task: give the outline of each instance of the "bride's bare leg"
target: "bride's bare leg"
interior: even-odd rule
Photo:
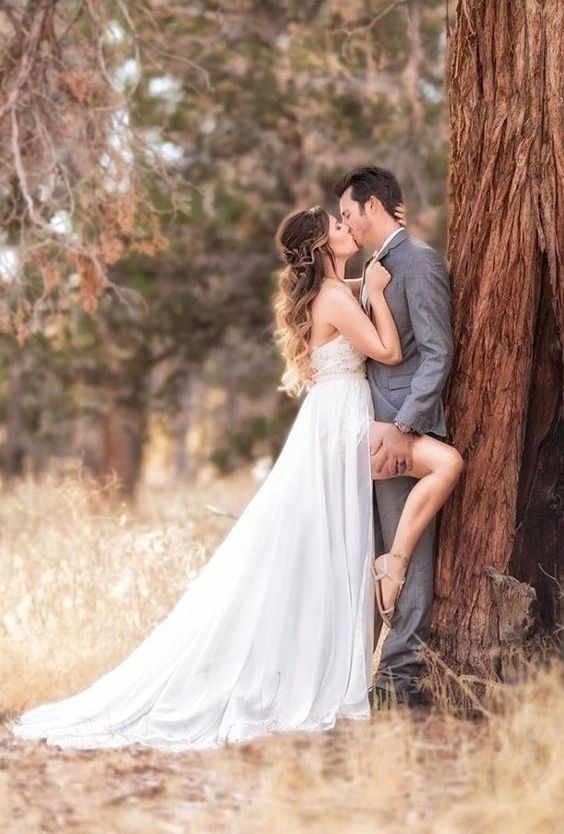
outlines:
[[[427,435],[414,438],[413,447],[413,467],[408,475],[419,480],[409,494],[403,509],[390,551],[388,558],[389,568],[394,575],[401,578],[405,575],[410,558],[420,537],[427,526],[446,501],[456,484],[463,470],[463,460],[459,452],[451,446]],[[399,585],[388,578],[382,580],[382,591],[385,607],[393,604],[398,595]],[[371,446],[375,447],[379,446],[378,435],[390,424],[375,422],[370,427]],[[391,477],[404,477],[372,472],[374,479],[385,479]]]

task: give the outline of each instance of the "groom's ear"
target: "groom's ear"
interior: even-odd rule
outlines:
[[[366,206],[371,216],[379,215],[383,212],[389,214],[383,203],[379,198],[372,194],[366,204]]]

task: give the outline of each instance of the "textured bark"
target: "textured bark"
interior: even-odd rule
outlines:
[[[459,2],[449,55],[449,97],[452,151],[449,184],[451,222],[447,257],[452,276],[456,354],[447,399],[447,415],[453,439],[467,462],[465,474],[443,514],[439,550],[433,643],[456,668],[490,674],[499,645],[498,611],[499,589],[484,570],[488,566],[503,574],[511,567],[519,571],[518,579],[535,582],[538,578],[537,562],[557,560],[556,571],[562,571],[562,554],[557,554],[557,529],[562,512],[557,473],[543,454],[545,447],[557,449],[562,416],[562,356],[564,325],[564,296],[562,269],[564,217],[560,187],[564,180],[563,47],[564,5],[558,0],[526,0],[518,5],[508,0],[466,0]],[[550,527],[538,542],[530,534],[538,524],[530,520],[531,503],[553,508],[545,517]],[[545,624],[554,621],[555,612],[544,611]],[[549,549],[542,557],[539,546]]]
[[[562,396],[562,366],[559,360],[559,347],[549,283],[544,280],[533,362],[533,370],[523,457],[521,466],[517,507],[517,533],[509,567],[509,572],[534,585],[538,596],[538,618],[545,631],[552,633],[564,622],[564,421],[554,419]]]
[[[529,584],[517,581],[514,577],[499,572],[489,565],[484,571],[489,580],[490,591],[494,602],[495,616],[492,624],[493,640],[492,638],[491,662],[504,681],[514,680],[519,677],[523,663],[527,661],[526,654],[520,651],[533,623],[533,606],[536,599],[536,592]]]

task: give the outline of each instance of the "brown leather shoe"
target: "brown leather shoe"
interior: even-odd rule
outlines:
[[[423,707],[429,707],[432,703],[429,697],[419,689],[407,690],[407,689],[396,691],[374,686],[369,689],[368,695],[369,701],[372,711],[384,711],[401,706],[406,706],[410,708]]]

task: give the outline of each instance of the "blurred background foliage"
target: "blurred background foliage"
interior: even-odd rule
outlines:
[[[105,100],[115,119],[100,135],[119,158],[119,176],[128,175],[125,189],[105,187],[96,155],[82,166],[87,173],[70,183],[80,198],[65,210],[55,202],[56,188],[40,203],[44,218],[59,216],[56,238],[48,241],[47,227],[36,224],[45,260],[26,258],[31,232],[24,240],[25,191],[5,164],[2,188],[5,204],[0,244],[3,334],[0,338],[0,436],[5,479],[82,465],[98,476],[117,474],[131,495],[144,474],[155,479],[183,479],[212,470],[229,471],[243,463],[278,452],[298,404],[277,390],[282,366],[272,343],[272,300],[279,263],[273,241],[278,222],[293,208],[320,203],[336,213],[331,184],[347,167],[374,163],[393,169],[403,187],[410,231],[444,252],[446,244],[446,110],[444,89],[445,13],[443,2],[374,0],[288,0],[284,3],[265,0],[105,3],[103,19],[84,16],[92,4],[64,3],[51,0],[51,37],[44,42],[56,44],[77,108],[85,97],[78,89],[93,24],[97,27],[112,90]],[[62,241],[94,239],[107,277],[89,294],[91,276],[82,266],[58,260]],[[0,18],[3,51],[16,62],[14,6],[8,3]],[[38,286],[57,262],[54,288],[37,292]],[[84,148],[76,141],[66,152],[71,173],[78,167],[72,155]],[[15,223],[14,207],[23,205],[24,222]],[[362,253],[350,265],[351,274],[359,273]],[[38,173],[29,189],[46,187]],[[104,193],[93,206],[94,182]],[[115,113],[128,130],[116,128]]]

